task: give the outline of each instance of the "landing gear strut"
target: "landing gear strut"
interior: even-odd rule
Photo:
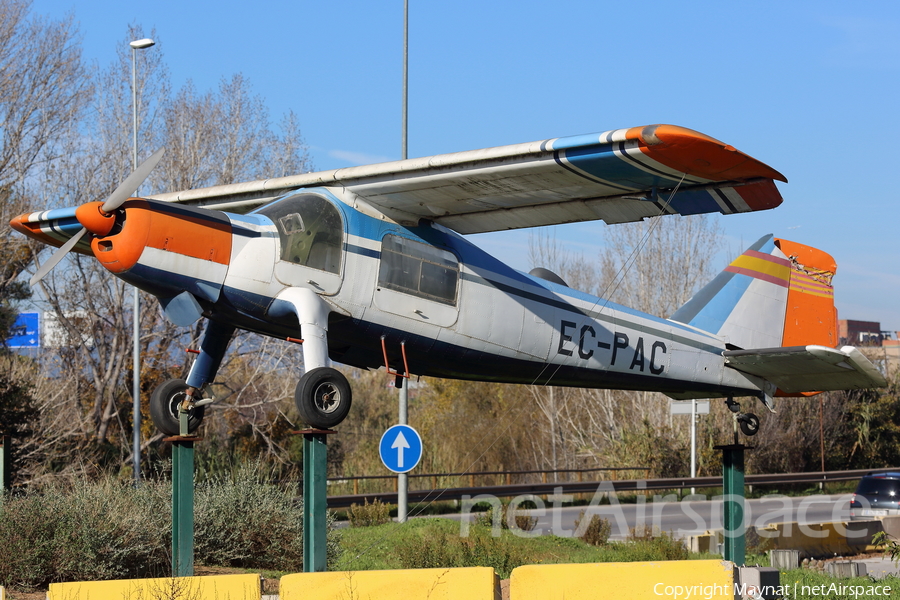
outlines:
[[[759,430],[760,424],[759,418],[754,413],[740,413],[740,404],[736,402],[731,398],[727,398],[725,402],[731,412],[735,413],[734,417],[742,432],[747,436],[753,436],[757,434]]]

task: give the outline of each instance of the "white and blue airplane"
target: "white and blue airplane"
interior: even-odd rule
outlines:
[[[775,208],[783,201],[774,181],[787,181],[779,172],[711,137],[675,125],[642,127],[137,198],[130,197],[161,157],[161,151],[146,161],[106,201],[22,215],[10,222],[16,230],[61,249],[34,274],[33,286],[70,250],[95,256],[112,274],[157,297],[170,321],[183,326],[208,318],[200,352],[185,380],[166,381],[152,394],[150,410],[157,428],[170,435],[179,434],[178,409],[188,410],[191,431],[199,425],[207,403],[203,388],[212,382],[236,328],[303,343],[304,373],[297,384],[296,401],[302,418],[312,427],[332,428],[347,416],[352,401],[349,383],[331,361],[366,369],[388,368],[390,373],[515,383],[657,391],[678,399],[754,396],[771,408],[773,396],[886,385],[883,376],[856,348],[838,346],[832,284],[835,262],[823,251],[765,235],[667,320],[572,289],[547,269],[518,272],[469,243],[464,234],[594,220],[615,224],[668,214],[737,213]],[[740,415],[743,432],[754,434],[760,421],[753,415]]]

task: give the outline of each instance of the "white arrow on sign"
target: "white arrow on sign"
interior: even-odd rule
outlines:
[[[405,437],[402,431],[398,431],[397,437],[391,445],[391,449],[397,449],[398,455],[398,468],[404,468],[404,460],[403,453],[404,449],[409,449],[410,446]]]

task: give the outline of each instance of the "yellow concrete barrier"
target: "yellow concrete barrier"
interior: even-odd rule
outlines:
[[[668,599],[701,598],[708,600],[734,600],[734,566],[731,562],[719,560],[698,560],[627,563],[601,563],[521,566],[512,571],[510,582],[510,600],[594,600],[600,597],[621,600],[646,600],[652,598]]]
[[[258,574],[242,574],[195,577],[140,579],[61,583],[50,584],[47,600],[261,600],[261,581]]]
[[[350,599],[409,600],[500,600],[500,582],[492,568],[484,567],[455,568],[307,573],[287,575],[280,579],[280,600],[346,600]]]

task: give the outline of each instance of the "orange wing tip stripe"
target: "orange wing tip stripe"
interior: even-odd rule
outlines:
[[[744,180],[759,178],[770,179],[787,182],[786,178],[779,172],[759,161],[714,138],[693,130],[678,126],[661,124],[629,129],[626,134],[626,139],[638,139],[641,144],[641,151],[660,163],[685,173],[715,181]]]

